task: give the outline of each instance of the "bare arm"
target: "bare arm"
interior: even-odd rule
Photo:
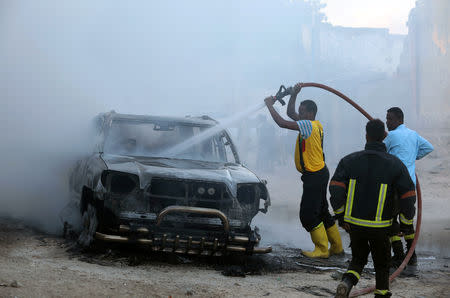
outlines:
[[[289,100],[287,108],[287,116],[291,118],[292,120],[296,121],[300,120],[299,114],[295,111],[295,104],[297,96],[297,95],[300,91],[302,87],[302,85],[303,84],[299,83],[294,86],[293,91]]]
[[[277,124],[279,127],[298,131],[299,129],[298,124],[294,121],[290,121],[286,120],[279,115],[277,111],[273,108],[274,101],[273,97],[267,97],[265,100],[266,105],[273,119]]]

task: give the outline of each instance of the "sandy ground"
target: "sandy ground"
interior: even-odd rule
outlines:
[[[205,297],[266,297],[332,297],[340,274],[344,270],[348,256],[335,262],[341,264],[335,268],[333,260],[325,263],[320,270],[310,266],[299,257],[299,248],[308,249],[312,247],[308,235],[300,229],[298,219],[298,197],[300,189],[297,179],[278,179],[275,174],[268,174],[269,184],[273,199],[272,210],[266,215],[260,216],[254,221],[260,225],[264,243],[274,245],[274,253],[252,260],[263,265],[259,270],[247,272],[245,277],[226,276],[221,272],[230,265],[207,261],[194,261],[176,257],[161,258],[150,255],[142,260],[134,259],[132,255],[120,251],[81,252],[74,248],[74,242],[33,230],[16,220],[0,218],[0,297],[117,297],[121,296],[144,297],[180,297],[184,296]],[[450,223],[448,198],[450,169],[450,132],[446,131],[438,136],[424,129],[424,134],[437,148],[425,161],[418,161],[418,171],[423,194],[423,215],[420,241],[418,246],[419,268],[416,276],[396,278],[390,285],[395,297],[448,297],[450,290]],[[374,274],[370,270],[362,275],[358,288],[374,284]],[[285,251],[276,243],[283,243],[289,246]],[[348,238],[343,234],[344,244],[348,245]],[[294,188],[294,193],[285,190]]]
[[[72,248],[73,242],[61,238],[32,231],[18,222],[2,220],[0,255],[0,297],[36,297],[40,296],[53,297],[116,297],[121,296],[146,297],[179,297],[184,296],[207,297],[260,297],[264,296],[281,297],[331,297],[337,284],[337,269],[322,271],[300,266],[296,269],[277,269],[272,272],[262,271],[242,277],[230,277],[222,274],[223,264],[199,262],[191,263],[182,258],[175,262],[164,259],[147,259],[137,264],[131,262],[130,254],[110,256],[111,252],[101,253],[78,252]],[[415,277],[398,278],[390,285],[396,297],[446,297],[449,289],[450,271],[448,267],[450,260],[442,259],[430,269],[426,269]],[[374,279],[373,274],[368,272],[363,275],[360,286],[372,285]],[[292,255],[293,260],[298,259]]]

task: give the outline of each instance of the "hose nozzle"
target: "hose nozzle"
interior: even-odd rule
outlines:
[[[277,92],[275,96],[275,100],[280,102],[283,106],[286,104],[284,100],[283,99],[285,96],[290,95],[292,91],[292,87],[288,87],[287,89],[284,85],[281,85],[278,92]]]

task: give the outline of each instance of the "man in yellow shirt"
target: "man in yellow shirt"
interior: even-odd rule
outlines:
[[[323,145],[323,128],[320,122],[315,119],[317,108],[316,104],[311,100],[302,101],[299,107],[298,113],[295,112],[295,100],[302,87],[301,82],[293,88],[289,102],[287,112],[288,116],[294,121],[284,120],[273,107],[275,101],[275,97],[269,97],[264,100],[272,117],[279,127],[299,131],[296,144],[295,153],[295,164],[298,171],[302,173],[303,191],[300,207],[300,220],[304,228],[311,234],[311,238],[315,246],[313,251],[302,251],[303,255],[313,258],[328,258],[330,254],[339,254],[343,252],[342,243],[340,235],[336,224],[328,209],[328,204],[326,196],[329,176],[329,172],[324,160]],[[332,243],[328,250],[328,242]]]

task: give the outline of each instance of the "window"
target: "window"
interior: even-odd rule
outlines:
[[[218,162],[236,162],[231,146],[231,141],[228,135],[223,131],[204,139],[199,135],[211,127],[196,125],[189,123],[170,123],[165,121],[149,122],[126,120],[114,120],[106,137],[104,148],[105,153],[133,156],[160,157],[187,159]],[[172,150],[177,146],[188,140],[193,142],[188,146],[181,145],[182,150]],[[196,141],[195,136],[201,137]]]

